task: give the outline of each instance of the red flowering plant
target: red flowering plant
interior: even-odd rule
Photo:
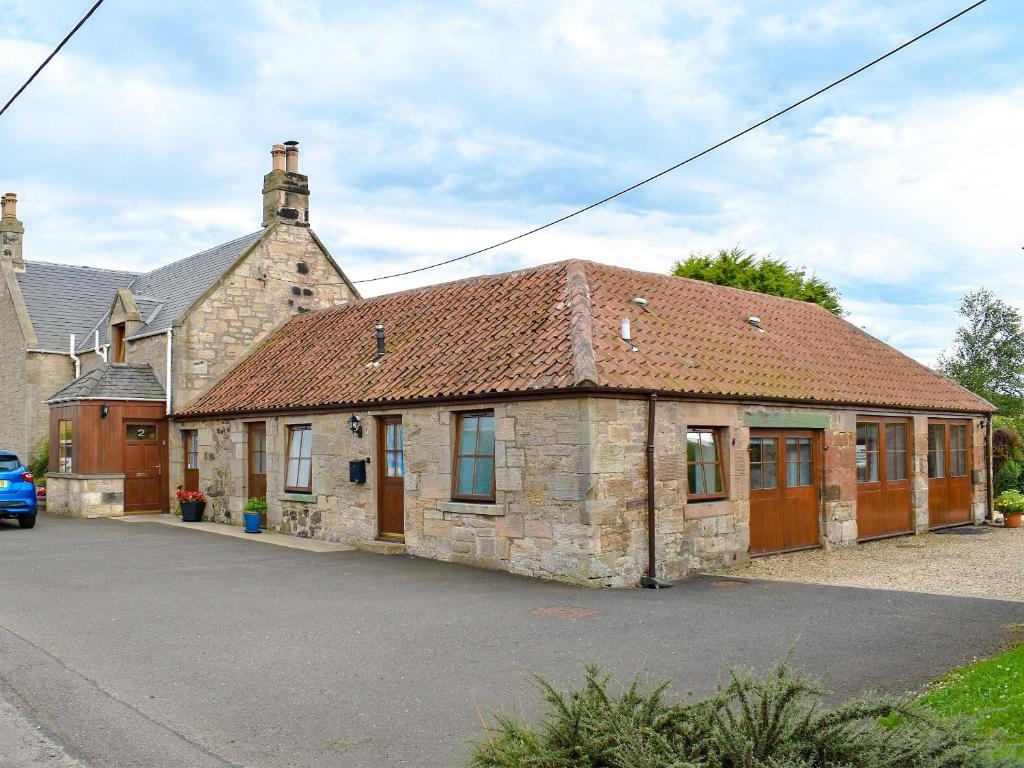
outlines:
[[[176,493],[176,498],[178,502],[186,503],[197,502],[206,502],[207,500],[205,496],[202,492],[198,491],[181,490],[179,489]]]

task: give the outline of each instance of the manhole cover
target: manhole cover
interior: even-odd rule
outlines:
[[[531,613],[536,615],[569,620],[575,620],[595,615],[601,613],[600,609],[570,606],[556,606],[558,605],[531,609]]]
[[[978,526],[964,526],[960,527],[941,529],[934,532],[940,534],[967,535],[979,535],[986,534],[989,532],[986,528]]]
[[[715,587],[728,588],[732,588],[746,586],[749,582],[739,579],[719,579],[711,581],[711,585]]]

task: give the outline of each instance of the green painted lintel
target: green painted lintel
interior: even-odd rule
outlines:
[[[828,429],[831,425],[831,417],[828,413],[801,411],[781,412],[747,411],[743,415],[743,425],[747,427],[762,428],[822,429]]]

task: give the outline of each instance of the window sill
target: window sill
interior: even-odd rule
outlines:
[[[317,495],[309,493],[286,492],[278,495],[277,498],[280,501],[307,503],[315,503],[317,500]]]
[[[506,513],[506,504],[454,501],[440,501],[439,508],[443,513],[450,514],[466,514],[486,516],[504,516]]]
[[[733,509],[728,498],[718,498],[720,499],[702,500],[688,500],[684,512],[684,519],[700,519],[727,515],[732,513]]]

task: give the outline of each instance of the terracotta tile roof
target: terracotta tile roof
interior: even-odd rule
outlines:
[[[363,300],[294,318],[209,391],[179,413],[187,415],[303,408],[595,386],[710,396],[984,412],[993,410],[992,405],[816,305],[667,276],[574,260],[506,274],[481,277]],[[375,366],[374,326],[379,320],[386,325],[387,355]],[[621,318],[630,317],[637,352],[619,337]],[[634,297],[648,299],[647,312],[632,301]],[[747,322],[750,316],[760,317],[762,331]]]

